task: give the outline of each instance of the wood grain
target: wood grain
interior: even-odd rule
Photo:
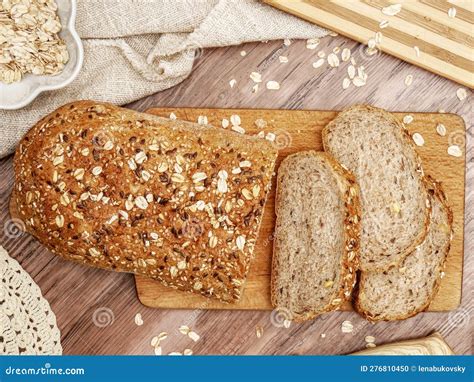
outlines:
[[[41,289],[56,315],[65,354],[154,354],[150,342],[152,337],[163,331],[169,334],[162,347],[165,353],[190,348],[197,354],[347,354],[364,348],[366,335],[375,336],[377,345],[426,336],[437,330],[457,354],[473,354],[472,333],[474,329],[474,282],[474,158],[473,97],[471,91],[462,103],[456,96],[458,84],[385,54],[369,57],[362,55],[358,42],[339,36],[321,39],[318,49],[327,53],[336,48],[350,48],[357,62],[364,65],[368,75],[367,86],[343,90],[341,84],[347,73],[344,65],[336,69],[315,69],[310,65],[318,59],[316,51],[306,49],[305,41],[293,41],[289,47],[281,41],[248,43],[244,45],[217,49],[206,49],[196,62],[191,76],[178,86],[145,98],[130,105],[133,109],[143,111],[153,107],[193,107],[339,110],[355,103],[368,103],[390,110],[411,110],[421,112],[436,112],[440,109],[463,116],[467,129],[466,163],[465,256],[462,301],[461,306],[453,312],[426,312],[401,322],[380,322],[372,325],[353,312],[336,312],[323,315],[316,320],[284,328],[276,322],[268,311],[231,311],[199,309],[188,310],[156,309],[143,306],[136,297],[133,275],[102,271],[67,262],[50,253],[29,235],[5,235],[9,220],[8,201],[13,185],[12,157],[0,159],[0,243],[30,274]],[[253,70],[261,73],[264,81],[275,80],[281,83],[281,91],[268,91],[262,85],[257,93],[252,93],[253,83],[248,76]],[[94,322],[94,314],[108,308],[114,317],[108,325],[99,327]],[[196,344],[178,332],[178,327],[186,324],[202,336]],[[353,333],[341,333],[341,322],[350,319],[354,328]],[[141,313],[144,324],[138,327],[134,322],[135,313]],[[409,74],[413,75],[413,84],[409,87],[404,86],[404,79]],[[288,56],[288,63],[280,64],[278,55]],[[264,330],[260,339],[256,335],[256,326]],[[232,89],[229,85],[231,78],[238,82]],[[242,50],[246,50],[245,58],[239,54]]]
[[[382,8],[392,4],[386,0],[373,0],[357,1],[335,0],[331,1],[321,0],[264,0],[269,4],[319,25],[335,31],[362,43],[367,44],[369,40],[374,38],[376,32],[382,33],[382,39],[378,47],[383,51],[409,62],[470,87],[474,88],[474,39],[473,35],[474,27],[474,13],[468,9],[459,7],[455,18],[449,18],[447,11],[454,5],[441,1],[403,1],[401,10],[396,16],[387,16],[381,12]],[[382,29],[378,26],[383,19],[389,22],[388,27]],[[416,45],[421,52],[418,56],[414,49]]]
[[[432,311],[447,311],[457,308],[461,299],[463,253],[464,199],[464,181],[465,157],[457,158],[447,155],[447,148],[454,135],[459,142],[465,142],[465,129],[463,119],[453,114],[444,114],[410,113],[395,114],[400,121],[408,114],[415,118],[407,127],[411,133],[418,132],[424,137],[426,144],[418,149],[426,172],[442,182],[454,214],[454,234],[451,249],[447,259],[446,275],[442,280],[439,292],[427,310]],[[178,291],[162,286],[158,282],[142,277],[137,277],[136,281],[138,297],[144,305],[157,308],[192,309],[200,308],[217,309],[272,310],[270,295],[271,263],[275,217],[274,211],[275,199],[275,179],[267,202],[255,251],[255,255],[241,301],[235,304],[226,304],[197,295]],[[147,111],[163,117],[168,117],[172,111],[180,120],[196,121],[200,115],[207,116],[210,125],[220,126],[223,118],[229,119],[232,114],[239,114],[247,134],[257,134],[260,130],[254,122],[258,119],[263,119],[268,125],[262,130],[266,133],[272,132],[276,135],[275,144],[279,151],[276,169],[285,157],[298,151],[311,150],[323,151],[321,133],[324,126],[336,116],[337,112],[321,111],[271,110],[245,109],[184,109],[162,108]],[[436,125],[443,123],[449,133],[444,138],[437,134]],[[352,310],[351,304],[347,303],[343,309]]]

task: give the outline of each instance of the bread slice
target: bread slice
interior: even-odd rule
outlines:
[[[429,231],[425,240],[420,246],[404,259],[400,266],[381,273],[375,272],[362,272],[355,304],[356,309],[369,320],[399,320],[408,318],[426,309],[436,294],[441,279],[445,261],[450,247],[453,217],[440,184],[433,181],[429,190],[433,206]]]
[[[382,271],[398,264],[424,240],[429,222],[430,205],[421,163],[411,139],[403,125],[390,113],[370,106],[356,105],[343,111],[323,129],[323,148],[355,175],[361,191],[361,202],[362,212],[360,250],[360,268],[365,271]]]
[[[79,101],[61,107],[34,126],[21,141],[15,156],[15,183],[13,196],[19,217],[25,223],[26,229],[55,254],[78,263],[116,271],[133,273],[158,280],[164,285],[229,302],[239,301],[250,266],[278,152],[274,145],[266,140],[239,134],[222,129],[181,121],[174,121],[95,101]]]
[[[285,311],[285,317],[291,320],[299,321],[311,319],[321,313],[337,309],[350,297],[352,289],[355,283],[358,258],[358,241],[360,216],[359,191],[353,176],[326,153],[311,151],[290,155],[282,163],[278,172],[276,204],[276,221],[272,270],[271,292],[272,304],[276,309]]]

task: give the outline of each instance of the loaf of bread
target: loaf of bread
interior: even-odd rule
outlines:
[[[450,248],[453,218],[444,193],[439,183],[432,181],[429,190],[432,206],[431,220],[427,237],[424,242],[408,255],[400,265],[384,272],[362,272],[355,304],[357,311],[370,321],[387,320],[399,320],[408,318],[426,309],[436,294],[442,277],[445,261]]]
[[[249,268],[267,195],[270,188],[277,151],[270,142],[217,128],[156,117],[98,102],[80,101],[63,106],[42,120],[29,131],[18,146],[15,157],[15,182],[13,198],[17,216],[23,220],[27,230],[54,253],[66,259],[92,266],[122,272],[129,272],[153,278],[168,286],[231,302],[239,299]]]
[[[358,247],[360,214],[359,197],[359,190],[352,175],[344,169],[326,153],[310,151],[291,155],[284,159],[278,171],[276,202],[276,221],[273,256],[271,288],[272,305],[279,310],[284,310],[287,318],[297,321],[308,320],[324,312],[338,309],[350,296],[355,283],[358,264]]]
[[[430,209],[426,183],[420,161],[411,138],[403,125],[390,113],[370,106],[356,105],[343,111],[323,129],[323,148],[340,163],[353,173],[360,187],[362,212],[360,250],[360,268],[365,271],[383,271],[397,265],[425,239],[428,230]]]

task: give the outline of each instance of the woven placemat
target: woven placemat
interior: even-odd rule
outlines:
[[[0,354],[7,355],[62,355],[62,347],[60,341],[60,332],[56,323],[56,318],[48,303],[43,297],[40,289],[27,272],[21,267],[19,263],[8,255],[4,248],[0,246]]]

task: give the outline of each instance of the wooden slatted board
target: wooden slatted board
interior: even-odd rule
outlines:
[[[463,120],[459,116],[450,114],[422,113],[395,113],[400,120],[407,114],[413,115],[414,119],[407,127],[411,133],[418,132],[424,137],[425,143],[418,151],[423,161],[426,172],[442,182],[454,214],[454,236],[447,262],[446,275],[442,280],[439,292],[429,307],[429,311],[445,311],[454,309],[459,305],[461,298],[463,256],[464,201],[465,167],[465,128]],[[225,309],[268,310],[272,309],[270,301],[270,270],[272,251],[272,237],[275,219],[274,211],[275,179],[267,202],[255,251],[255,256],[241,301],[236,304],[226,304],[194,294],[177,291],[163,286],[153,280],[136,276],[137,296],[144,305],[159,308],[206,309]],[[201,115],[208,117],[209,124],[220,126],[223,118],[229,119],[232,114],[239,115],[247,134],[257,134],[260,130],[255,126],[255,121],[260,118],[268,122],[264,132],[274,132],[277,136],[275,143],[279,149],[277,169],[282,159],[288,155],[303,150],[322,150],[321,133],[324,126],[336,116],[337,112],[331,111],[258,110],[245,109],[178,109],[162,108],[147,111],[167,118],[172,111],[180,119],[194,121]],[[448,144],[458,143],[464,153],[460,158],[447,155]],[[447,130],[446,136],[442,137],[435,132],[438,123],[444,124]],[[344,309],[351,310],[351,305],[347,304]]]
[[[452,0],[448,1],[432,0],[400,0],[394,1],[378,0],[263,0],[276,7],[365,44],[378,32],[382,32],[382,39],[378,47],[383,51],[411,63],[470,87],[474,88],[474,23],[474,0]],[[382,8],[395,3],[402,4],[401,11],[394,16],[388,16],[382,13]],[[456,8],[456,17],[452,18],[448,16],[448,10],[452,7]],[[388,27],[381,29],[379,25],[382,20],[388,20]],[[415,50],[415,45],[421,50],[418,56]]]

